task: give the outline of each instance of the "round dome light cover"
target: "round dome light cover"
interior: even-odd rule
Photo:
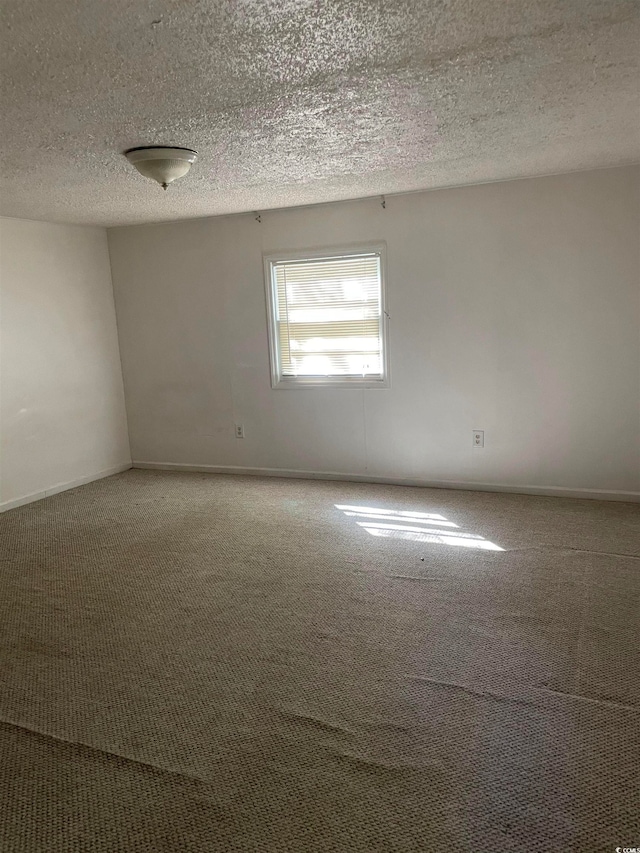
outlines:
[[[163,186],[165,191],[169,183],[187,174],[198,153],[192,149],[177,147],[147,146],[130,149],[125,152],[125,156],[143,176],[153,179]]]

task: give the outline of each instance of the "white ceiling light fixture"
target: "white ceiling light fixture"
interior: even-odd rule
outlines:
[[[141,174],[156,181],[166,190],[168,185],[177,179],[187,174],[197,157],[197,152],[189,148],[148,146],[129,149],[124,153],[127,158],[137,170]]]

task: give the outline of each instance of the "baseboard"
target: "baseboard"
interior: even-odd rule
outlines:
[[[55,485],[45,490],[40,491],[14,499],[0,503],[0,513],[28,504],[73,488],[128,470],[132,467],[132,463],[122,463],[122,464],[70,481]]]
[[[256,468],[236,466],[197,465],[177,463],[167,463],[135,460],[131,463],[125,463],[15,499],[0,503],[0,513],[133,468],[170,471],[306,479],[329,480],[431,488],[509,493],[584,499],[635,502],[640,502],[640,492],[542,486],[489,483],[469,481],[429,480],[414,478],[399,478],[338,472],[323,472],[292,469],[266,468]]]
[[[329,472],[306,471],[293,469],[255,468],[236,466],[195,465],[178,463],[165,463],[137,460],[133,460],[132,468],[173,471],[258,476],[344,481],[444,489],[498,492],[583,499],[640,502],[640,492],[633,492],[547,486],[519,485],[465,481],[431,480],[408,478],[391,478],[382,476]]]

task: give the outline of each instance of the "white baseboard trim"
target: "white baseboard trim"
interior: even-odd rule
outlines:
[[[47,489],[33,493],[14,499],[0,503],[0,513],[28,504],[73,488],[128,470],[132,468],[132,463],[127,462],[74,480],[58,484]]]
[[[184,472],[259,476],[344,481],[443,489],[497,492],[598,500],[640,502],[640,492],[634,492],[548,486],[518,485],[467,481],[429,480],[409,478],[391,478],[382,476],[329,472],[306,471],[293,469],[255,468],[235,466],[199,465],[133,460],[132,468]]]

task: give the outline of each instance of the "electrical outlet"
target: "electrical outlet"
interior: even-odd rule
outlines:
[[[245,436],[244,432],[244,428],[242,424],[236,424],[235,427],[235,437],[238,439],[244,439]]]
[[[484,430],[473,430],[473,446],[475,447],[484,448]]]

